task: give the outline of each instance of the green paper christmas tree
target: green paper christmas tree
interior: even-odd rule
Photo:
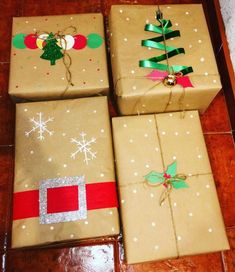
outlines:
[[[46,40],[46,44],[43,48],[44,53],[39,57],[46,60],[50,60],[51,65],[55,65],[57,60],[63,57],[63,53],[61,52],[62,48],[57,44],[57,41],[53,33],[50,33]]]

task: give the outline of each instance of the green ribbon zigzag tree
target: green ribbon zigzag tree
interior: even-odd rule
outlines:
[[[148,31],[160,34],[162,35],[160,36],[145,40],[142,40],[142,46],[149,47],[165,51],[165,54],[144,60],[139,61],[139,67],[150,68],[155,69],[163,71],[169,71],[169,73],[177,73],[181,72],[184,75],[193,72],[192,67],[176,65],[171,66],[167,64],[158,63],[164,60],[168,60],[170,58],[179,54],[185,54],[184,48],[177,48],[170,46],[166,46],[165,40],[180,36],[180,30],[175,30],[169,29],[173,26],[170,20],[166,20],[162,18],[162,14],[159,9],[156,13],[156,20],[160,22],[159,26],[151,24],[145,24],[145,31]]]

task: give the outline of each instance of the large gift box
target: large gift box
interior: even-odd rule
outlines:
[[[106,98],[101,96],[96,98],[89,98],[44,102],[22,103],[16,105],[16,138],[15,161],[15,171],[13,205],[12,248],[44,244],[67,240],[80,239],[119,234],[119,227],[112,145],[109,116]]]
[[[9,93],[16,101],[29,100],[33,101],[80,97],[101,94],[107,94],[109,86],[108,80],[104,34],[103,18],[102,14],[94,13],[90,14],[69,15],[51,16],[29,17],[13,17],[11,58],[9,89]]]
[[[113,118],[113,124],[114,144],[120,197],[121,215],[123,226],[125,254],[128,263],[136,263],[210,252],[224,250],[229,248],[211,169],[197,111],[188,111],[183,119],[180,112],[152,115],[134,116]]]
[[[201,4],[182,4],[178,5],[161,5],[159,11],[157,6],[146,5],[116,5],[112,6],[110,17],[110,30],[111,58],[115,89],[117,100],[121,114],[128,115],[139,113],[152,113],[192,109],[204,112],[215,96],[221,88],[220,79],[206,22],[202,6]]]

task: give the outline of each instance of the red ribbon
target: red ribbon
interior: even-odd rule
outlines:
[[[158,80],[162,80],[169,74],[166,72],[162,72],[158,70],[154,70],[146,76],[148,78],[154,81]],[[181,77],[177,77],[176,80],[177,84],[178,84],[185,88],[189,87],[193,87],[193,86],[191,82],[189,77],[187,76],[179,76]]]
[[[110,208],[114,208],[118,207],[118,204],[116,190],[116,183],[113,181],[109,182],[95,183],[90,184],[86,184],[86,192],[87,210],[92,210]],[[47,212],[52,213],[72,211],[79,209],[78,204],[78,194],[79,186],[63,186],[65,187],[51,188],[47,188]],[[39,190],[32,190],[30,191],[26,191],[14,193],[13,200],[13,220],[25,219],[28,218],[39,217]]]

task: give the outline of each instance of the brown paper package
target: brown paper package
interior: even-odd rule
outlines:
[[[181,85],[177,85],[171,88],[165,87],[161,81],[154,81],[145,77],[154,69],[139,67],[139,60],[143,60],[164,54],[164,51],[152,48],[141,46],[141,40],[153,38],[161,35],[148,31],[144,31],[145,23],[157,25],[161,24],[155,18],[157,6],[145,5],[116,5],[112,6],[110,17],[110,36],[112,69],[117,100],[121,115],[131,115],[139,113],[152,113],[182,110],[180,109],[197,110],[203,113],[221,88],[220,79],[206,22],[202,6],[201,4],[181,4],[179,5],[161,5],[160,8],[163,13],[163,19],[171,20],[172,24],[171,30],[180,30],[181,36],[175,38],[166,40],[166,45],[177,48],[182,47],[185,49],[185,54],[180,54],[173,57],[169,58],[169,65],[180,65],[191,66],[195,72],[188,74],[194,87],[187,88],[183,89]],[[182,107],[179,104],[185,90],[185,94]],[[170,92],[172,92],[172,99],[169,100]],[[166,108],[168,101],[171,104]]]
[[[106,96],[97,98],[85,98],[72,100],[26,103],[17,104],[16,109],[16,139],[14,193],[39,189],[39,181],[53,178],[64,177],[70,177],[84,175],[86,184],[113,181],[115,180],[112,145],[109,116]],[[109,235],[115,235],[119,233],[119,224],[117,208],[105,208],[107,209],[88,210],[87,219],[71,222],[51,224],[39,224],[39,217],[30,218],[26,219],[14,220],[12,228],[12,247],[20,247],[44,244],[67,240],[91,238]],[[85,140],[90,141],[93,137],[97,140],[90,145],[90,151],[94,153],[96,157],[85,163],[85,154],[79,152],[76,156],[75,159],[71,158],[71,153],[75,152],[78,147],[75,143],[71,142],[71,137],[81,141],[81,133],[85,133]],[[27,137],[26,133],[32,129],[32,118],[37,121],[39,113],[43,113],[42,118],[46,121],[49,117],[55,119],[46,123],[48,131],[53,131],[51,137],[48,132],[43,133],[45,140],[39,140],[39,130],[32,131]]]
[[[179,112],[154,115],[134,116],[113,118],[113,132],[121,210],[121,217],[123,226],[125,253],[128,264],[157,260],[224,250],[229,248],[211,169],[197,111],[188,111],[184,119]],[[165,187],[161,185],[157,187],[149,186],[144,182],[144,176],[153,171],[162,173],[175,159],[177,163],[177,172],[188,176],[186,181],[190,188],[178,189],[173,189],[168,199],[160,207],[159,203],[160,197]]]
[[[93,96],[100,94],[108,94],[109,85],[108,80],[106,57],[105,40],[102,44],[99,48],[92,49],[87,46],[83,49],[77,50],[73,48],[67,51],[71,58],[71,65],[70,69],[74,86],[70,85],[67,91],[65,90],[67,86],[66,74],[66,70],[62,59],[57,60],[55,65],[50,65],[50,61],[39,58],[45,52],[41,49],[17,49],[12,44],[11,53],[10,78],[9,83],[9,93],[15,101],[36,101]],[[67,15],[54,16],[26,17],[13,18],[12,37],[17,34],[21,33],[26,34],[32,34],[36,32],[40,34],[51,32],[56,33],[65,29],[64,34],[70,34],[71,30],[70,26],[76,27],[75,35],[79,34],[86,37],[91,33],[95,33],[100,35],[104,39],[104,33],[103,18],[102,14],[95,13],[91,14]]]

